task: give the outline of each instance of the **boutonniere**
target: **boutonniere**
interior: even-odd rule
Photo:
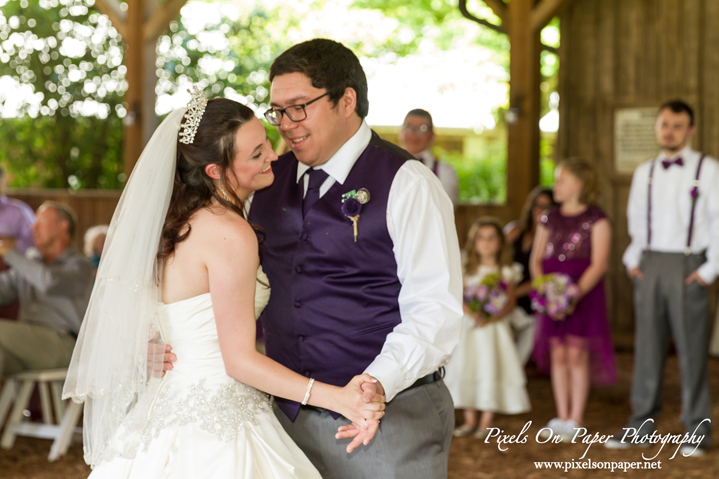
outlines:
[[[370,200],[370,195],[368,190],[364,188],[357,190],[353,190],[342,195],[342,205],[341,209],[343,214],[353,222],[354,242],[357,242],[358,232],[358,221],[360,217],[362,206]]]
[[[698,185],[699,187],[699,181],[697,180],[695,180],[694,185],[690,192],[690,195],[693,200],[696,200],[699,194]]]

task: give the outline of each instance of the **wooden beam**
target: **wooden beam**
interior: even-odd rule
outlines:
[[[478,18],[468,11],[467,6],[467,0],[459,0],[458,6],[461,13],[464,17],[468,19],[493,30],[499,33],[508,35],[508,30],[500,26],[492,24],[486,20]],[[554,54],[558,56],[560,51],[557,48],[543,44],[540,45],[542,49]]]
[[[95,0],[94,7],[101,13],[108,16],[113,26],[120,34],[124,38],[126,35],[126,28],[127,16],[126,12],[121,9],[120,4],[118,0]]]
[[[502,0],[483,0],[484,2],[493,12],[500,20],[503,26],[507,29],[508,23],[508,8],[506,3]]]
[[[467,0],[459,0],[458,6],[461,13],[464,17],[477,23],[493,30],[504,35],[509,33],[503,28],[497,25],[492,24],[486,20],[478,18],[468,11],[467,6]]]
[[[507,204],[516,216],[520,213],[526,197],[539,182],[540,108],[540,31],[527,28],[533,12],[534,0],[512,0],[509,4],[510,66],[510,107],[513,114],[508,124],[507,179]]]
[[[143,45],[143,60],[142,83],[142,101],[141,105],[142,127],[142,135],[143,147],[148,143],[158,125],[158,119],[155,110],[157,96],[155,90],[158,81],[156,61],[157,57],[156,50],[157,40],[152,41],[145,41]]]
[[[573,0],[541,0],[534,8],[531,14],[531,27],[533,31],[541,31],[554,17],[559,15],[563,9],[567,7]]]
[[[150,18],[146,22],[143,29],[143,36],[146,41],[152,41],[157,40],[162,33],[166,30],[171,22],[176,19],[187,0],[168,0],[154,11]]]
[[[156,11],[162,5],[159,0],[146,0],[143,2],[144,14],[144,21],[147,22]]]
[[[127,35],[123,36],[125,47],[125,64],[127,69],[126,78],[128,85],[125,95],[125,101],[128,111],[124,121],[124,162],[125,172],[128,178],[145,145],[143,137],[143,122],[144,118],[143,111],[143,73],[144,67],[143,54],[144,48],[143,33],[143,11],[142,0],[127,0]]]

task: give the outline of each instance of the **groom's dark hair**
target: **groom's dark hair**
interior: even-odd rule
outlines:
[[[311,80],[313,87],[327,90],[331,101],[336,106],[348,87],[353,89],[356,93],[357,99],[356,112],[361,119],[367,116],[369,106],[367,80],[359,60],[352,51],[340,43],[327,39],[314,39],[293,46],[276,58],[270,69],[270,82],[277,76],[293,73],[302,73]]]

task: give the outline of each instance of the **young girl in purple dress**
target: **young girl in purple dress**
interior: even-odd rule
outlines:
[[[562,273],[570,276],[579,287],[580,293],[565,313],[555,317],[543,315],[539,321],[535,344],[534,357],[541,371],[550,372],[557,413],[547,426],[547,430],[567,440],[571,439],[578,427],[582,425],[590,385],[612,384],[616,379],[615,363],[606,306],[604,276],[608,268],[611,240],[611,225],[602,210],[595,205],[598,194],[597,174],[592,164],[580,159],[569,159],[559,163],[555,173],[554,198],[560,206],[549,211],[541,217],[535,238],[530,265],[533,278],[550,273]]]

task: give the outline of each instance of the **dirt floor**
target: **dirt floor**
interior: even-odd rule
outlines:
[[[482,479],[505,478],[540,479],[561,477],[580,478],[605,478],[624,474],[635,478],[670,479],[715,477],[719,472],[719,447],[713,446],[703,458],[672,457],[676,448],[669,444],[659,453],[659,445],[643,449],[635,448],[623,451],[606,450],[602,444],[593,444],[584,458],[580,459],[585,452],[587,444],[538,444],[534,436],[555,415],[549,379],[539,375],[530,368],[529,373],[529,391],[534,410],[526,415],[497,417],[495,425],[511,435],[518,435],[527,422],[532,421],[526,434],[527,439],[525,444],[509,444],[506,452],[499,451],[496,439],[487,444],[472,437],[453,440],[450,456],[449,479]],[[74,444],[67,455],[54,463],[47,462],[50,445],[49,440],[19,438],[11,451],[0,450],[0,479],[85,479],[91,470],[83,463],[81,443]],[[592,390],[586,416],[586,426],[590,433],[613,434],[623,426],[629,414],[628,400],[632,367],[632,358],[630,353],[619,353],[618,358],[619,380],[618,385]],[[659,434],[678,434],[684,432],[678,418],[680,411],[680,385],[676,357],[668,359],[664,386],[665,398],[664,412],[658,422]],[[590,459],[594,462],[643,462],[642,455],[660,462],[661,469],[618,471],[613,474],[607,470],[541,470],[534,465],[536,461],[568,462],[584,462]],[[719,418],[719,359],[711,359],[710,370],[713,404],[713,418]]]

